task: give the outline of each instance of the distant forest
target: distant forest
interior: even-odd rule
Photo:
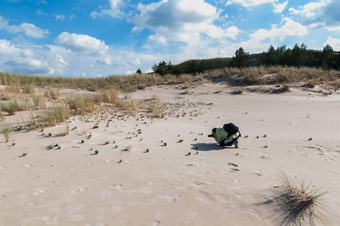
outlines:
[[[267,50],[262,53],[252,54],[246,53],[242,47],[235,51],[235,56],[228,58],[219,58],[196,60],[190,60],[176,65],[172,65],[171,62],[167,63],[163,61],[153,66],[152,70],[157,73],[162,75],[170,73],[171,74],[192,74],[201,73],[208,70],[217,69],[228,67],[238,67],[261,66],[271,66],[275,65],[286,66],[292,66],[299,67],[303,66],[321,68],[325,70],[336,69],[336,70],[340,69],[340,52],[335,52],[330,45],[325,46],[322,51],[318,50],[308,50],[306,45],[303,43],[300,45],[296,44],[292,49],[288,48],[284,45],[275,49],[272,45]]]

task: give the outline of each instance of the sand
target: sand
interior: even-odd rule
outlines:
[[[240,95],[232,95],[233,88],[223,83],[205,83],[198,86],[189,88],[187,93],[175,86],[154,87],[130,94],[133,99],[147,100],[157,95],[169,113],[164,119],[152,119],[140,114],[128,117],[121,113],[102,112],[89,116],[71,117],[68,121],[69,135],[61,136],[65,131],[65,124],[37,131],[12,133],[11,141],[7,144],[1,134],[0,140],[0,225],[187,225],[278,225],[280,220],[274,208],[267,201],[272,199],[283,184],[280,175],[283,171],[295,183],[303,182],[326,193],[321,199],[324,225],[340,225],[340,195],[339,165],[340,157],[340,93],[325,96],[321,93],[294,88],[290,92],[279,94],[258,93],[245,91]],[[242,137],[239,141],[239,148],[220,148],[209,135],[213,127],[219,127],[228,122],[233,122],[240,127]],[[55,144],[59,145],[50,149],[46,147]],[[98,128],[92,129],[98,123]]]

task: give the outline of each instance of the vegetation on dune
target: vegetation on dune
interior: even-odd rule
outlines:
[[[78,78],[56,77],[49,76],[29,75],[21,75],[13,73],[4,72],[0,72],[0,84],[5,85],[11,91],[19,93],[20,91],[21,84],[28,84],[32,87],[51,87],[51,89],[45,92],[45,97],[51,97],[56,100],[59,98],[59,94],[52,87],[57,88],[69,88],[82,89],[92,91],[97,91],[105,89],[110,89],[123,90],[127,92],[135,91],[139,89],[144,89],[153,85],[174,84],[192,80],[192,76],[188,75],[178,75],[166,74],[162,75],[154,74],[138,74],[124,76],[116,75],[98,78]]]
[[[273,199],[271,203],[274,207],[275,214],[280,222],[280,225],[300,225],[305,222],[315,226],[318,221],[322,221],[320,214],[320,210],[322,205],[323,205],[321,199],[326,192],[322,192],[314,186],[307,186],[304,182],[299,185],[293,185],[287,175],[283,173],[282,179],[283,181],[283,188],[277,196]]]
[[[4,123],[3,123],[1,127],[2,127],[2,132],[4,136],[6,143],[8,143],[10,138],[10,134],[12,130],[10,126],[8,124]]]
[[[218,58],[202,60],[191,60],[175,65],[167,64],[163,61],[153,67],[154,72],[161,74],[160,71],[166,71],[166,73],[179,74],[187,73],[192,74],[203,73],[210,70],[216,69],[220,69],[228,67],[242,67],[272,66],[313,67],[320,68],[325,70],[336,69],[340,69],[340,53],[333,50],[332,46],[326,45],[322,51],[314,50],[308,50],[306,45],[303,43],[299,45],[296,44],[292,49],[288,48],[284,45],[275,49],[272,45],[267,50],[262,53],[249,54],[241,47],[235,52],[235,56],[231,58]]]

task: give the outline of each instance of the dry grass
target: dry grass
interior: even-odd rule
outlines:
[[[6,86],[6,91],[16,93],[20,93],[20,82],[18,83],[16,83],[9,85]]]
[[[76,94],[69,97],[67,102],[69,106],[69,108],[74,110],[74,114],[80,114],[93,113],[95,109],[94,96],[92,95],[88,95]]]
[[[325,71],[321,69],[314,68],[308,67],[288,67],[278,66],[266,67],[260,66],[262,67],[252,67],[241,69],[226,69],[226,73],[231,74],[237,74],[241,76],[235,81],[241,85],[253,85],[276,84],[298,82],[312,83],[314,87],[317,84],[322,84],[326,86],[336,88],[336,85],[339,81],[340,76],[340,72],[335,70]]]
[[[15,99],[11,101],[6,103],[2,103],[0,107],[2,111],[6,112],[10,115],[15,115],[15,114],[19,109],[19,104],[17,100]]]
[[[97,103],[104,103],[117,104],[119,98],[118,97],[118,91],[114,89],[103,89],[105,90],[101,90],[98,95],[95,96],[95,100],[93,100]]]
[[[152,104],[146,109],[156,117],[159,118],[163,118],[165,114],[164,108],[161,106],[154,104]]]
[[[48,109],[42,117],[43,121],[45,124],[45,126],[53,126],[59,123],[65,122],[66,120],[69,116],[70,115],[69,108],[67,105],[61,104],[59,105],[55,105],[50,109]]]
[[[60,95],[58,90],[50,88],[46,91],[45,90],[45,95],[44,93],[45,97],[46,97],[50,98],[54,100],[59,100]]]
[[[45,101],[44,97],[38,96],[36,95],[32,97],[33,103],[33,104],[36,108],[45,109],[47,108],[46,103],[46,99]]]
[[[4,121],[5,119],[5,117],[2,112],[0,108],[0,121]]]
[[[281,177],[283,186],[278,192],[274,198],[267,201],[261,204],[269,204],[273,207],[275,219],[278,220],[280,225],[302,225],[306,224],[311,225],[317,225],[318,222],[324,222],[321,218],[322,215],[320,211],[322,206],[324,206],[321,199],[325,193],[320,191],[321,190],[313,186],[308,186],[304,183],[298,184],[293,184],[285,173],[282,173]]]
[[[126,76],[120,76],[118,75],[92,79],[93,78],[76,78],[54,77],[44,76],[22,75],[13,74],[13,73],[0,72],[0,78],[1,84],[12,87],[14,91],[20,93],[20,84],[30,84],[36,87],[43,87],[66,88],[83,89],[92,91],[96,91],[104,89],[110,89],[123,90],[126,92],[136,91],[138,89],[144,89],[151,86],[155,85],[174,84],[178,84],[183,83],[189,81],[197,80],[197,76],[193,76],[185,74],[177,76],[169,74],[162,76],[155,74],[137,74]]]
[[[22,86],[23,90],[23,93],[31,95],[34,95],[35,93],[35,86],[31,84],[26,84]]]
[[[11,128],[8,124],[4,123],[3,123],[1,127],[2,127],[2,132],[4,136],[6,143],[8,143],[10,138],[12,129]]]

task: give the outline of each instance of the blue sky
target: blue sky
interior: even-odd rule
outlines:
[[[340,0],[316,0],[312,1],[296,0],[157,0],[136,1],[132,0],[70,0],[66,1],[50,0],[0,0],[0,70],[28,74],[43,74],[57,76],[80,77],[96,77],[134,72],[139,68],[146,73],[154,64],[164,60],[176,64],[186,60],[233,56],[237,48],[242,47],[249,53],[261,52],[267,49],[271,44],[275,47],[286,44],[290,48],[296,43],[306,43],[309,49],[321,49],[327,44],[331,45],[335,51],[340,51]]]

